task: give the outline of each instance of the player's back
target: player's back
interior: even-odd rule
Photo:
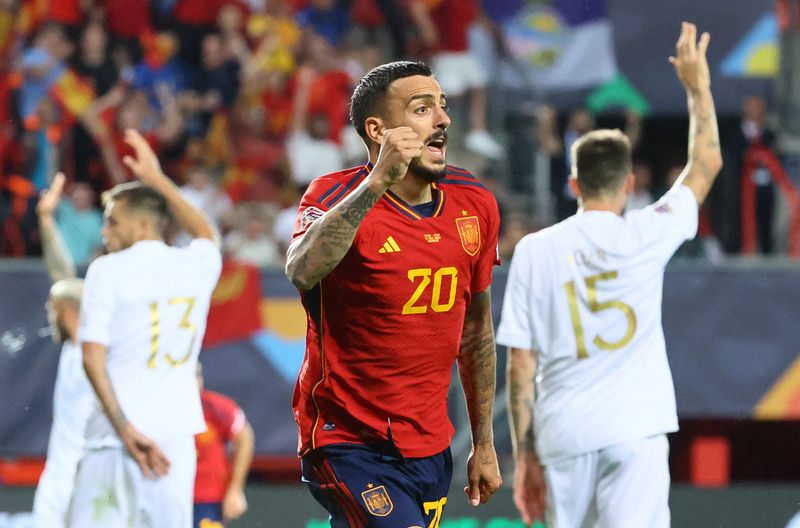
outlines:
[[[692,193],[684,186],[652,206],[620,216],[610,211],[584,211],[550,228],[525,237],[516,248],[509,281],[527,286],[506,294],[499,338],[510,336],[512,343],[517,328],[531,329],[531,348],[537,351],[537,396],[535,416],[540,455],[545,460],[574,455],[628,440],[677,429],[674,396],[661,325],[661,303],[664,266],[679,245],[696,231],[697,205]],[[527,297],[518,292],[530,292]]]
[[[84,303],[91,314],[91,327],[80,337],[84,341],[92,341],[93,335],[99,335],[97,341],[108,346],[108,372],[123,410],[131,421],[145,434],[154,438],[168,438],[177,434],[194,434],[204,429],[195,376],[195,365],[204,333],[211,296],[221,270],[221,256],[216,246],[209,240],[197,239],[184,248],[171,247],[159,241],[141,241],[122,251],[102,257],[93,263],[87,274],[87,281],[94,279],[98,286]]]

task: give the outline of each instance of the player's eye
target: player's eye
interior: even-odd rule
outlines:
[[[415,109],[415,113],[419,114],[423,114],[427,112],[428,110],[428,106],[426,105],[422,105],[424,106],[420,106]]]

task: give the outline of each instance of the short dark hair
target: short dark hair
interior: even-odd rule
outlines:
[[[632,170],[631,147],[629,139],[619,129],[613,130],[597,130],[589,132],[580,137],[573,145],[571,149],[572,169],[573,176],[576,177],[581,194],[586,197],[596,197],[605,193],[618,190]]]
[[[355,88],[351,98],[350,111],[350,117],[355,129],[365,142],[370,143],[366,132],[365,121],[376,113],[391,84],[398,79],[419,75],[429,77],[433,75],[428,65],[422,62],[396,61],[377,66],[367,73],[359,82]]]
[[[150,187],[139,182],[129,182],[127,183],[119,184],[102,194],[101,199],[105,207],[110,201],[123,202],[126,208],[131,212],[148,214],[155,219],[157,229],[163,234],[171,219],[171,213],[166,199],[161,193]]]

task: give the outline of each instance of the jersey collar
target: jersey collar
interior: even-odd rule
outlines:
[[[409,204],[390,190],[387,190],[382,197],[394,209],[405,216],[414,220],[420,220],[427,217],[422,216]],[[435,202],[434,211],[431,217],[433,218],[441,216],[446,198],[444,191],[436,182],[432,182],[430,187],[437,192],[433,193]],[[365,167],[367,175],[373,168],[373,164],[369,161]]]

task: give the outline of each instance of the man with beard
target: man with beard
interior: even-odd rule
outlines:
[[[452,474],[449,446],[454,430],[446,412],[452,365],[457,360],[471,423],[472,449],[467,465],[467,496],[472,506],[487,502],[501,482],[493,441],[492,410],[495,393],[495,353],[489,289],[494,265],[499,263],[496,250],[499,222],[496,200],[470,172],[445,164],[448,118],[445,95],[425,63],[397,62],[377,66],[360,80],[351,99],[351,119],[370,152],[367,165],[316,178],[301,200],[293,241],[288,250],[286,274],[300,291],[308,317],[306,353],[292,401],[298,427],[303,479],[315,497],[330,513],[332,527],[360,526],[397,528],[439,526]]]
[[[65,526],[66,517],[78,464],[82,456],[84,447],[84,431],[90,414],[95,404],[95,397],[82,365],[82,354],[76,339],[83,286],[83,281],[75,277],[75,267],[55,221],[54,213],[61,198],[65,177],[60,173],[55,176],[50,187],[42,196],[37,206],[44,259],[50,276],[53,281],[47,305],[48,316],[54,333],[54,340],[63,344],[59,362],[54,392],[53,417],[44,472],[41,476],[34,496],[33,515],[35,528],[57,528]]]

